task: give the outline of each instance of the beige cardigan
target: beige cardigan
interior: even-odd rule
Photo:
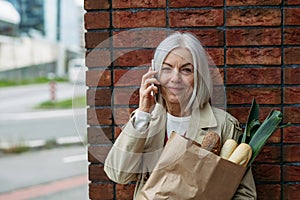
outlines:
[[[151,114],[151,119],[148,127],[144,132],[140,132],[134,128],[133,124],[135,119],[133,112],[130,120],[124,127],[120,135],[115,142],[106,159],[104,169],[109,178],[113,181],[122,184],[126,184],[132,181],[137,181],[136,185],[134,197],[138,194],[140,190],[147,180],[147,178],[153,169],[160,155],[164,145],[166,126],[166,111],[164,107],[158,104],[157,103],[154,110]],[[201,143],[208,129],[217,132],[220,136],[222,144],[229,138],[233,138],[237,140],[242,131],[237,120],[228,113],[220,109],[214,108],[207,104],[201,109],[194,109],[192,113],[191,122],[190,126],[186,134],[187,137]],[[234,199],[256,199],[256,189],[251,170],[250,168],[246,173],[235,195]]]

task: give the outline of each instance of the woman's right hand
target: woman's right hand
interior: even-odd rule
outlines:
[[[138,109],[144,112],[146,112],[151,113],[154,108],[156,102],[155,101],[155,95],[153,95],[150,93],[157,94],[158,92],[158,86],[156,85],[160,85],[160,82],[153,76],[157,74],[157,72],[152,70],[151,67],[150,67],[147,73],[142,76],[141,87],[140,85],[139,94],[139,107]]]

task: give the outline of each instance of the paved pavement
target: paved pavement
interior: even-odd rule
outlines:
[[[35,111],[34,107],[40,103],[44,101],[51,100],[51,91],[50,86],[47,82],[47,84],[40,84],[28,85],[12,87],[0,87],[0,108],[1,114],[6,113],[22,113],[26,112]],[[74,96],[80,96],[84,95],[86,90],[86,86],[64,82],[57,82],[55,88],[55,100],[61,100],[70,98]]]
[[[83,200],[88,199],[88,194],[87,189],[88,181],[87,172],[88,166],[86,150],[85,146],[71,146],[52,149],[29,152],[17,155],[3,155],[0,159],[0,200],[5,199],[13,200],[32,199],[66,199]]]
[[[43,111],[35,110],[34,106],[43,101],[49,100],[49,85],[39,85],[23,86],[12,88],[0,88],[0,124],[2,132],[0,130],[0,138],[4,135],[6,129],[9,136],[15,135],[20,139],[20,134],[16,133],[14,128],[17,127],[24,132],[24,139],[23,143],[33,147],[40,146],[46,141],[51,138],[62,144],[76,144],[75,146],[61,147],[53,149],[35,150],[20,154],[9,155],[0,153],[0,200],[4,199],[15,200],[29,199],[33,200],[54,199],[62,200],[66,199],[83,200],[88,199],[88,182],[87,173],[88,165],[86,151],[86,147],[81,143],[83,135],[73,134],[78,132],[76,123],[80,126],[85,129],[85,113],[79,116],[80,111],[68,110]],[[56,85],[58,89],[56,95],[56,99],[64,99],[85,94],[85,87],[66,83]],[[68,124],[69,127],[64,130],[54,128],[58,126],[58,121],[50,121],[55,119],[64,124]],[[48,136],[43,134],[44,130],[52,130],[52,134]],[[43,123],[42,120],[47,121],[40,129],[37,125]],[[31,128],[35,127],[39,134],[34,134]],[[66,120],[72,120],[68,123]]]

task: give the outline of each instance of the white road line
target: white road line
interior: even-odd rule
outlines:
[[[63,161],[65,163],[69,163],[82,161],[86,161],[87,159],[87,155],[85,154],[79,154],[81,155],[77,155],[65,157],[64,156]]]

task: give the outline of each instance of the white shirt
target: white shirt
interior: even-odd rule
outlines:
[[[184,134],[185,136],[187,129],[188,131],[189,123],[190,125],[191,116],[183,117],[177,117],[172,115],[168,113],[167,114],[167,129],[168,139],[173,131],[174,131],[178,134],[183,136]]]
[[[177,117],[167,113],[167,129],[168,139],[173,130],[174,131],[178,134],[183,135],[185,134],[189,126],[191,118],[191,116],[183,117]],[[135,116],[134,126],[137,130],[141,131],[145,131],[147,128],[150,121],[151,117],[150,113],[145,112],[138,110],[137,109]]]

